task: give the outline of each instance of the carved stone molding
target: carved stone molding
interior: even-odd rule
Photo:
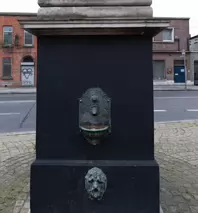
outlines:
[[[152,4],[152,0],[38,0],[38,4],[42,7],[52,7],[56,6],[60,7],[71,6],[149,6]]]

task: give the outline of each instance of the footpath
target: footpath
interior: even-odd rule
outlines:
[[[184,86],[186,85],[154,85],[153,88],[154,91],[198,91],[198,86],[190,85],[186,87]]]
[[[35,94],[36,92],[36,88],[34,87],[23,88],[19,87],[20,88],[0,88],[0,94]]]
[[[194,82],[191,81],[187,81],[186,86],[185,83],[175,83],[172,81],[153,81],[153,90],[156,91],[186,91],[184,90],[191,91],[198,91],[198,85],[194,85]]]
[[[164,213],[198,213],[198,121],[190,121],[186,122],[155,123],[155,152],[156,158],[160,166],[160,193],[161,205]],[[29,213],[29,189],[30,165],[35,157],[35,152],[34,148],[35,144],[35,132],[30,132],[28,133],[22,133],[0,134],[0,213]]]
[[[153,90],[156,91],[186,91],[184,90],[191,91],[198,91],[198,86],[192,85],[188,85],[186,88],[184,84],[172,85],[168,85],[154,84],[153,86]],[[3,94],[36,94],[36,88],[34,87],[32,88],[0,88],[0,95]]]

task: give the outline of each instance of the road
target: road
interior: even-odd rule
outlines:
[[[17,95],[2,95],[1,93],[0,98],[0,132],[7,132],[30,131],[35,130],[36,124],[36,96],[31,94],[27,94],[21,95],[23,94]]]
[[[4,95],[0,94],[0,132],[26,131],[30,131],[35,130],[36,122],[36,96],[32,94],[8,95]],[[156,122],[171,121],[183,120],[198,119],[198,91],[154,91],[154,118]]]
[[[185,120],[198,119],[198,91],[155,91],[154,94],[154,117],[156,122],[171,121]]]

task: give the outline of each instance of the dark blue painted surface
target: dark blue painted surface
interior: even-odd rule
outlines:
[[[31,213],[107,213],[111,212],[118,213],[159,213],[159,167],[154,158],[153,96],[152,59],[152,36],[93,36],[38,36],[38,63],[37,108],[36,160],[31,166]],[[78,123],[79,98],[88,88],[100,86],[112,100],[111,111],[112,130],[111,135],[98,146],[91,146],[80,133]],[[99,202],[88,200],[84,185],[84,177],[88,170],[95,166],[101,168],[108,177],[108,187],[104,199]],[[140,87],[139,82],[132,79],[141,79],[142,86]]]
[[[38,37],[38,68],[37,101],[37,159],[76,159],[99,160],[109,160],[113,159],[120,160],[152,160],[154,157],[153,114],[153,94],[152,61],[152,41],[150,37],[142,38],[143,37],[120,36],[68,36],[62,37]],[[81,136],[78,125],[78,99],[88,88],[100,86],[112,100],[111,112],[112,124],[112,133],[110,137],[96,148],[88,144],[86,140]],[[134,83],[132,79],[141,79],[143,87],[138,83]],[[53,105],[49,107],[49,103],[53,103]],[[53,95],[50,92],[56,91]],[[57,78],[57,83],[54,82]]]
[[[101,168],[106,175],[108,180],[107,189],[102,200],[100,201],[93,201],[88,199],[88,195],[84,187],[84,177],[88,170],[92,168],[96,165],[96,162],[92,161],[69,161],[65,160],[59,161],[60,160],[50,161],[38,160],[31,166],[31,213],[122,213],[120,212],[129,213],[159,213],[159,169],[158,164],[154,161],[121,161],[117,162],[111,161],[98,161],[97,163],[97,167]]]
[[[174,82],[177,83],[185,83],[185,70],[184,66],[175,66],[174,69]]]

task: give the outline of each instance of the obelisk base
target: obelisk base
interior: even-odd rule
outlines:
[[[31,213],[134,213],[159,213],[159,168],[154,159],[154,148],[153,97],[152,37],[170,24],[162,20],[148,19],[139,19],[135,20],[129,19],[120,20],[110,19],[91,20],[49,21],[30,20],[21,21],[25,29],[38,36],[38,69],[37,104],[37,124],[36,159],[31,168]],[[78,124],[79,114],[79,99],[86,90],[93,87],[101,87],[112,100],[111,109],[111,119],[112,131],[108,138],[99,145],[93,146],[87,142],[80,133]],[[89,200],[85,185],[85,175],[93,166],[103,170],[107,178],[107,188],[102,201]]]
[[[118,213],[122,212],[129,213],[133,212],[138,213],[160,213],[159,200],[159,167],[155,161],[116,161],[118,162],[110,161],[100,161],[96,162],[86,161],[44,161],[36,160],[32,166],[31,173],[31,213],[81,213],[91,213],[95,212],[100,213],[107,213],[111,212]],[[94,201],[90,200],[84,186],[85,179],[85,175],[90,168],[91,168],[97,165],[107,175],[108,181],[108,186],[106,191],[102,200],[98,201]]]

